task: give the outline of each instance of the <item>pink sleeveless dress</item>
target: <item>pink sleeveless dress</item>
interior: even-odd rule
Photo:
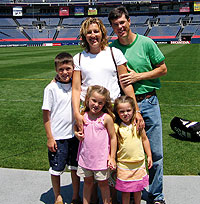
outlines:
[[[107,130],[104,126],[104,119],[106,115],[106,113],[105,113],[101,116],[95,120],[90,120],[87,111],[84,115],[85,124],[84,125],[84,140],[80,142],[79,146],[78,157],[78,165],[86,169],[93,170],[104,170],[109,169],[107,165],[110,151],[110,139]]]

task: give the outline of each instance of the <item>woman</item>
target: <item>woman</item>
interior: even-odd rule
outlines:
[[[107,33],[106,29],[101,20],[97,18],[92,18],[88,18],[82,23],[80,31],[81,41],[81,45],[84,49],[83,53],[79,53],[74,56],[74,62],[75,66],[72,83],[72,97],[73,109],[75,117],[76,122],[80,131],[83,127],[83,118],[80,112],[80,100],[84,101],[85,96],[88,86],[97,85],[103,86],[109,90],[112,101],[114,102],[115,99],[120,96],[120,85],[125,94],[131,96],[136,102],[134,91],[132,85],[125,86],[122,84],[119,85],[118,78],[121,74],[127,73],[126,63],[127,61],[120,50],[115,48],[110,49],[108,46]],[[137,122],[142,129],[144,126],[143,120],[140,114],[138,106],[136,104],[137,116]]]

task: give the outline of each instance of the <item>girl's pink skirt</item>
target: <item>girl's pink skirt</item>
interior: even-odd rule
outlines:
[[[117,167],[117,178],[115,188],[120,191],[123,192],[137,192],[141,191],[146,187],[149,185],[149,180],[146,169],[145,164],[145,160],[142,161],[133,163],[123,162],[118,162]]]

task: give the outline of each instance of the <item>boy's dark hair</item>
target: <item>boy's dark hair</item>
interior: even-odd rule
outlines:
[[[130,17],[129,18],[129,14],[127,10],[124,6],[120,6],[118,7],[117,7],[110,11],[109,16],[108,14],[108,19],[111,25],[112,25],[112,20],[118,19],[118,18],[122,17],[123,13],[128,21]]]
[[[60,53],[56,56],[54,61],[55,63],[55,68],[57,69],[59,65],[71,63],[73,67],[74,65],[73,59],[72,55],[66,52],[62,52]]]

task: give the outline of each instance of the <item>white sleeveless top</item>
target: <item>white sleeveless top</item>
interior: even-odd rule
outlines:
[[[82,82],[81,87],[81,93],[80,98],[83,102],[85,99],[86,91],[89,86],[96,85],[104,86],[106,88],[110,91],[110,95],[112,102],[118,97],[120,96],[120,88],[118,82],[117,71],[112,57],[110,48],[106,46],[106,49],[97,54],[92,54],[88,52],[83,51],[80,58],[79,53],[74,56],[75,69],[73,70],[80,71],[81,71]],[[127,61],[122,52],[118,49],[113,47],[113,54],[117,65],[121,65],[127,62]]]

